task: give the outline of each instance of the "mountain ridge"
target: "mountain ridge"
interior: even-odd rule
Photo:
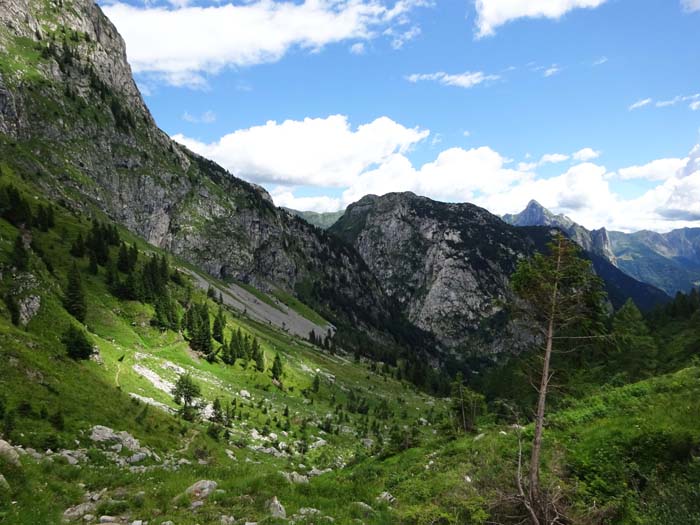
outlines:
[[[544,207],[535,200],[531,200],[523,211],[517,214],[505,214],[502,220],[517,226],[558,226],[583,248],[608,260],[632,278],[652,285],[672,296],[679,291],[687,292],[694,287],[700,286],[700,228],[683,228],[664,233],[645,230],[629,233],[609,231],[605,228],[589,230],[562,214],[556,215]]]

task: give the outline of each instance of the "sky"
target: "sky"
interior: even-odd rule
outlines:
[[[128,58],[141,91],[159,126],[178,142],[224,166],[235,175],[265,187],[278,205],[304,210],[336,211],[366,195],[406,190],[446,202],[472,202],[500,215],[521,211],[531,199],[590,228],[667,231],[700,223],[700,0],[257,0],[104,0],[99,3],[125,39]]]

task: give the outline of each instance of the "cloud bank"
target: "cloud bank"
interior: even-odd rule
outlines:
[[[135,72],[151,74],[173,85],[198,88],[206,85],[206,74],[214,74],[227,67],[242,67],[278,61],[291,50],[297,48],[314,52],[334,43],[371,40],[384,33],[390,34],[392,46],[398,48],[421,32],[418,26],[403,29],[410,11],[419,6],[429,5],[428,0],[396,0],[392,5],[379,0],[305,0],[301,3],[275,0],[254,0],[239,4],[232,3],[202,7],[179,3],[176,8],[157,6],[138,7],[122,2],[104,6],[103,10],[115,24],[126,41],[129,60]],[[357,45],[352,52],[358,52],[361,48]]]
[[[651,159],[646,163],[611,171],[597,161],[602,153],[588,146],[571,153],[545,153],[535,162],[515,162],[489,146],[469,148],[451,147],[441,150],[430,160],[418,165],[409,158],[411,151],[422,144],[431,145],[429,130],[402,125],[385,116],[354,128],[344,115],[332,115],[327,117],[275,122],[236,131],[208,144],[180,135],[173,137],[191,149],[218,162],[238,176],[270,187],[273,198],[278,205],[314,211],[336,211],[367,195],[409,190],[438,200],[474,202],[498,214],[518,212],[533,198],[554,211],[564,213],[589,228],[605,227],[623,230],[651,229],[661,231],[687,226],[700,219],[700,146],[694,148],[686,158]],[[652,188],[635,199],[626,198],[615,191],[615,183],[632,180],[643,181]],[[545,165],[556,174],[544,176],[537,171]],[[315,188],[310,197],[308,188]]]

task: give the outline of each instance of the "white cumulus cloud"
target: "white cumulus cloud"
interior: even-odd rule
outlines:
[[[414,163],[408,155],[415,145],[425,142],[424,154],[430,147],[430,131],[404,126],[385,116],[355,127],[342,114],[327,117],[274,122],[236,131],[208,144],[178,134],[174,138],[197,152],[218,162],[239,177],[268,185],[275,203],[291,208],[321,212],[341,209],[369,194],[409,191],[441,201],[476,203],[499,215],[521,211],[533,197],[556,213],[564,213],[588,228],[605,227],[627,231],[646,229],[665,231],[678,227],[697,226],[700,219],[700,145],[685,158],[664,158],[617,170],[618,180],[641,179],[650,181],[651,189],[635,199],[615,191],[615,173],[595,162],[601,153],[588,146],[572,153],[550,153],[515,164],[505,155],[488,146],[468,148],[450,147],[440,150],[425,163]],[[548,164],[548,172],[561,165],[560,173],[542,175],[537,169]],[[572,161],[573,165],[561,166],[565,161]]]
[[[675,176],[679,171],[685,167],[688,162],[687,158],[683,159],[677,158],[665,158],[661,159],[657,159],[643,165],[637,165],[623,168],[618,170],[619,177],[624,180],[637,179],[644,179],[652,181],[661,181],[669,179]]]
[[[345,115],[333,115],[326,118],[307,118],[303,120],[270,121],[262,125],[236,131],[226,135],[216,142],[208,144],[178,134],[172,138],[198,153],[214,160],[237,175],[255,182],[271,182],[286,185],[308,185],[326,187],[340,187],[352,185],[360,174],[372,166],[386,162],[394,153],[403,153],[428,136],[430,131],[417,128],[407,128],[384,116],[353,129]]]
[[[573,9],[582,8],[595,8],[605,3],[605,0],[476,0],[477,21],[477,38],[493,35],[498,27],[516,19],[525,18],[541,18],[558,19]]]
[[[407,14],[417,6],[428,5],[425,0],[396,0],[392,6],[381,0],[305,0],[299,3],[275,0],[253,0],[243,3],[231,3],[202,7],[185,5],[178,8],[148,6],[138,7],[121,2],[103,6],[103,10],[115,24],[126,41],[128,57],[135,72],[151,74],[174,85],[196,87],[206,85],[206,74],[216,73],[226,67],[239,67],[278,61],[293,48],[317,51],[330,44],[351,40],[365,41],[376,37],[388,28],[405,23]],[[398,32],[392,39],[410,40],[420,30],[416,25],[411,30]]]
[[[582,162],[586,162],[597,158],[600,156],[601,152],[593,149],[589,147],[587,147],[573,153],[572,156],[574,160]]]
[[[342,208],[340,199],[325,196],[303,197],[297,197],[293,194],[292,189],[282,186],[272,189],[270,193],[276,205],[297,210],[321,212],[330,211],[335,211]]]

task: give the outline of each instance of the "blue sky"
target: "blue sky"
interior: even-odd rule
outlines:
[[[339,209],[367,193],[410,190],[441,200],[475,202],[499,214],[521,210],[532,197],[590,227],[663,230],[700,223],[700,0],[381,0],[262,0],[211,3],[182,0],[147,4],[136,1],[101,4],[126,39],[128,55],[145,98],[159,125],[176,140],[224,165],[238,176],[265,186],[278,204],[320,211]]]

